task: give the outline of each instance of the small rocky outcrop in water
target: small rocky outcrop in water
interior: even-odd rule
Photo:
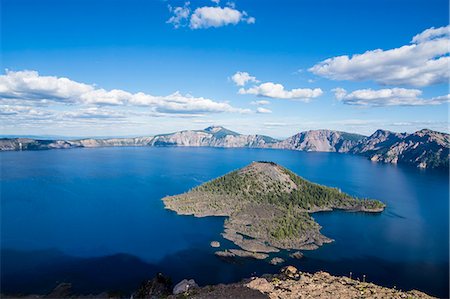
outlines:
[[[295,252],[290,254],[289,256],[292,258],[299,259],[303,258],[303,253],[299,252],[301,251],[297,251]]]
[[[162,198],[166,207],[182,215],[193,215],[198,217],[211,216],[227,216],[223,237],[235,243],[241,250],[234,249],[216,252],[221,257],[245,256],[264,259],[268,257],[267,253],[277,252],[281,249],[315,249],[323,244],[333,241],[320,233],[320,225],[308,214],[320,211],[330,211],[334,209],[369,212],[382,212],[385,205],[377,200],[357,199],[336,189],[314,184],[300,177],[283,167],[272,162],[254,162],[248,166],[201,185],[184,194]]]
[[[220,242],[216,241],[212,241],[210,244],[211,247],[216,248],[220,247]]]
[[[279,257],[275,257],[270,260],[270,264],[275,265],[277,265],[285,262],[285,260]]]
[[[258,252],[252,252],[243,250],[235,249],[228,249],[230,250],[219,251],[215,252],[215,255],[219,257],[226,258],[242,257],[246,258],[261,259],[265,259],[270,255]]]

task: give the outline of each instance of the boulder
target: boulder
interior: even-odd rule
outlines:
[[[290,265],[291,266],[287,266],[281,269],[281,274],[282,274],[287,278],[297,280],[301,279],[300,278],[300,272],[295,267]]]
[[[188,290],[195,289],[199,287],[196,282],[192,279],[187,280],[185,279],[183,280],[177,284],[175,286],[173,289],[173,294],[176,295],[187,292]]]

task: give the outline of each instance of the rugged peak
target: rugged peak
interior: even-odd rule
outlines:
[[[421,135],[420,136],[433,134],[437,134],[439,133],[430,129],[425,128],[423,129],[418,131],[413,134]]]
[[[210,126],[204,129],[204,131],[212,133],[216,133],[222,130],[226,130],[225,128],[221,126],[217,126],[213,125],[214,126]]]
[[[231,135],[236,136],[240,135],[240,134],[233,131],[227,129],[221,126],[212,126],[205,128],[204,131],[212,134],[217,138],[223,137],[227,135]]]
[[[376,130],[370,137],[371,138],[377,138],[381,137],[388,136],[391,134],[394,134],[391,131],[380,129]]]
[[[410,135],[415,136],[417,136],[421,138],[426,138],[430,141],[435,142],[441,146],[442,146],[446,148],[450,148],[450,134],[434,131],[430,129],[423,129],[419,131],[418,131],[413,134]]]

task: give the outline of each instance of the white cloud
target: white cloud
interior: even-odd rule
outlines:
[[[256,101],[253,101],[249,104],[261,106],[265,105],[269,105],[270,103],[269,101],[265,100],[260,100]]]
[[[173,14],[166,22],[171,24],[176,28],[188,26],[192,29],[204,29],[214,27],[220,27],[228,25],[235,25],[241,22],[249,24],[254,24],[256,20],[254,17],[248,16],[247,12],[235,9],[234,3],[228,2],[226,7],[214,6],[209,6],[199,7],[193,10],[189,6],[191,2],[185,2],[184,6],[176,7],[169,6],[169,11]],[[211,0],[217,5],[219,5],[220,0]]]
[[[255,19],[252,17],[248,17],[246,12],[237,10],[233,8],[227,7],[208,7],[206,6],[195,9],[191,16],[189,25],[191,29],[198,29],[214,27],[220,27],[228,25],[235,25],[241,22],[245,22],[249,24],[255,23]]]
[[[235,8],[236,6],[235,2],[229,1],[226,3],[226,7],[227,6],[231,8]]]
[[[34,108],[36,107],[31,107],[16,105],[1,105],[0,108],[0,115],[3,116],[12,116],[25,115],[33,119],[42,118],[46,118],[52,115],[51,112],[40,109]]]
[[[10,101],[35,102],[49,101],[57,103],[85,105],[148,106],[153,112],[160,113],[172,113],[176,114],[191,113],[217,113],[226,112],[249,113],[250,109],[244,109],[236,108],[225,102],[218,102],[211,99],[200,97],[195,97],[188,94],[184,95],[178,92],[165,96],[155,96],[143,93],[132,93],[118,89],[108,90],[98,88],[93,85],[86,84],[73,81],[67,78],[60,78],[53,76],[41,76],[35,71],[7,71],[5,75],[0,75],[0,100],[5,103]]]
[[[50,100],[72,102],[77,98],[84,94],[94,91],[94,86],[76,82],[64,77],[59,78],[50,76],[41,76],[35,71],[22,71],[16,72],[10,71],[6,71],[6,75],[0,76],[0,97],[4,98],[32,100]]]
[[[350,57],[346,55],[327,59],[311,67],[309,71],[320,76],[335,80],[346,80],[357,81],[372,80],[383,85],[394,85],[427,86],[440,83],[447,82],[450,76],[449,66],[450,60],[450,45],[449,38],[450,26],[435,28],[430,28],[413,37],[411,44],[388,50],[379,49],[368,51],[362,54],[356,54]]]
[[[450,34],[450,27],[446,25],[446,27],[435,28],[433,27],[429,28],[413,37],[412,42],[415,43],[419,43],[433,39],[438,37],[443,38],[449,38]]]
[[[258,107],[256,110],[257,113],[264,114],[268,114],[273,112],[269,109],[261,107]]]
[[[345,89],[341,88],[336,88],[331,90],[333,91],[331,92],[334,92],[336,99],[341,100],[344,98],[347,93],[347,91]]]
[[[87,119],[117,119],[126,118],[128,113],[124,113],[112,110],[107,110],[102,108],[96,107],[88,107],[90,108],[81,109],[73,111],[67,111],[62,113],[62,117],[66,118]]]
[[[348,93],[342,88],[337,88],[333,90],[336,98],[345,104],[350,105],[373,107],[394,106],[413,106],[436,105],[446,103],[450,101],[450,94],[429,99],[421,99],[422,91],[417,89],[407,89],[403,88],[381,89],[377,90],[369,89],[364,89],[358,90]]]
[[[246,72],[242,72],[238,71],[231,77],[232,81],[238,86],[243,86],[250,82],[258,83],[259,81],[255,78],[257,77],[252,76],[248,73]]]
[[[258,96],[271,98],[284,99],[299,100],[307,102],[323,94],[323,91],[319,88],[312,89],[306,88],[299,88],[290,90],[286,90],[282,84],[278,84],[270,82],[266,82],[252,87],[247,89],[241,88],[238,90],[239,94],[249,94]]]
[[[189,7],[190,2],[185,2],[184,6],[180,7],[173,7],[169,5],[169,11],[173,13],[173,14],[166,23],[170,23],[175,27],[173,28],[178,28],[182,26],[185,26],[187,22],[186,21],[189,17],[191,13],[191,11]]]
[[[252,17],[247,17],[245,20],[247,24],[254,24],[256,22],[256,18]]]

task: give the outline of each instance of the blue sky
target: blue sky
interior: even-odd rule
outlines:
[[[217,1],[133,0],[1,0],[1,40],[0,115],[3,134],[57,135],[72,136],[114,136],[149,135],[187,129],[200,129],[212,124],[221,125],[242,133],[259,133],[283,138],[307,129],[333,129],[369,134],[378,128],[411,132],[425,127],[448,132],[448,104],[449,52],[448,1],[432,0],[423,1],[313,0],[282,1],[256,0]],[[241,87],[235,81],[246,76],[252,78]]]

